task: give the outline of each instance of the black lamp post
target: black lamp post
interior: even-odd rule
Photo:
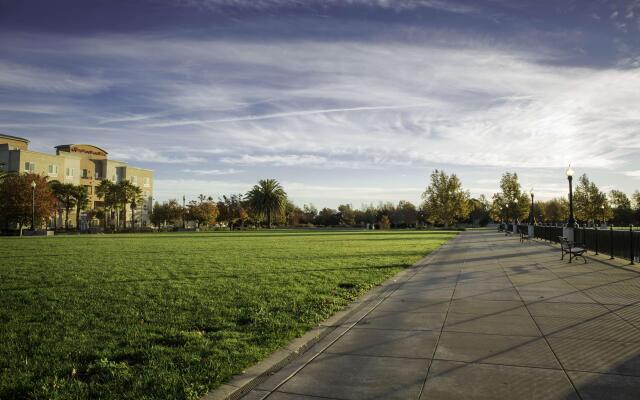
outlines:
[[[34,231],[35,231],[35,190],[37,185],[35,181],[32,181],[31,185],[32,189],[32,211],[31,230]]]
[[[605,204],[601,205],[602,215],[602,223],[603,225],[607,224],[605,222],[605,205],[603,205]]]
[[[575,220],[573,210],[572,186],[572,180],[574,172],[571,168],[570,164],[567,170],[566,169],[566,173],[569,183],[569,218],[567,222],[567,227],[572,228],[576,227],[575,226]]]
[[[514,201],[514,225],[517,225],[518,223],[518,201],[517,197]]]
[[[534,196],[533,187],[530,191],[531,198],[531,202],[530,221],[530,225],[534,225],[535,224],[534,211]]]
[[[183,208],[182,213],[183,225],[183,229],[186,229],[185,213],[186,211],[186,198],[184,194],[183,196]]]

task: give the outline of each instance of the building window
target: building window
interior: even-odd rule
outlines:
[[[143,184],[145,187],[149,187],[150,185],[150,178],[148,177],[144,177],[143,180]]]
[[[72,168],[66,168],[66,177],[71,178],[75,177],[74,176],[74,169]]]
[[[130,179],[132,184],[137,185],[138,181],[137,180],[137,176],[131,176]]]
[[[48,175],[53,176],[57,176],[58,172],[58,166],[56,165],[50,164],[48,167]]]
[[[89,171],[87,169],[83,169],[82,172],[82,178],[87,179],[89,178]]]
[[[31,162],[25,162],[25,171],[33,173],[34,172],[36,167],[35,163]]]

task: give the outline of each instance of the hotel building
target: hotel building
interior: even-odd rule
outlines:
[[[68,183],[85,186],[89,194],[89,209],[98,209],[103,207],[103,203],[96,193],[96,189],[102,180],[108,179],[115,183],[127,180],[133,184],[139,186],[142,192],[143,204],[136,209],[135,216],[138,226],[145,226],[149,224],[149,217],[152,207],[153,185],[153,171],[131,166],[121,161],[110,160],[106,151],[98,147],[87,144],[70,144],[55,146],[56,154],[50,154],[29,150],[29,140],[22,138],[0,134],[0,171],[23,173],[35,173],[48,177],[49,181],[57,180],[62,183]],[[131,210],[127,208],[127,220],[131,215]]]

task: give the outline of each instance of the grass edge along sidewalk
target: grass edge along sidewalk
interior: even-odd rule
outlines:
[[[325,320],[302,336],[293,340],[267,357],[236,376],[226,383],[204,395],[200,400],[236,400],[240,399],[268,378],[288,367],[295,368],[295,364],[307,365],[299,360],[303,354],[306,360],[312,359],[341,337],[413,275],[417,269],[427,267],[440,250],[457,236],[453,237],[430,252],[414,264],[390,277],[378,286],[364,293],[345,308]]]

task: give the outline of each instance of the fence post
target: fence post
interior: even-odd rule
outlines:
[[[631,265],[634,265],[634,249],[633,230],[633,225],[630,225],[629,229],[630,239],[630,255]]]
[[[599,233],[599,229],[596,225],[596,227],[594,227],[595,239],[595,255],[598,255],[599,253],[599,244],[598,239]]]
[[[613,244],[613,225],[611,225],[610,228],[610,259],[614,259]]]

